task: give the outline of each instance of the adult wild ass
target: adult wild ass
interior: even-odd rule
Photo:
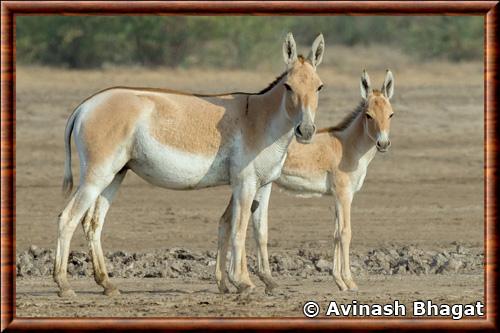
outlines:
[[[389,139],[390,121],[394,113],[390,101],[394,91],[394,80],[391,71],[387,70],[384,82],[380,91],[372,89],[367,71],[363,71],[360,83],[362,101],[355,110],[336,126],[319,130],[311,144],[303,145],[293,142],[289,145],[288,154],[280,178],[275,181],[280,187],[302,196],[327,195],[334,196],[335,206],[334,249],[333,274],[336,283],[341,290],[356,290],[357,286],[352,278],[349,259],[349,250],[351,238],[351,204],[355,193],[361,189],[369,166],[377,151],[386,152],[391,144]],[[258,250],[258,274],[265,284],[267,293],[277,285],[272,279],[268,260],[267,241],[267,228],[268,204],[271,186],[261,193],[260,204],[252,214],[254,234]],[[216,274],[219,289],[223,292],[227,291],[223,262],[219,261],[216,270],[223,274]],[[219,251],[224,259],[229,237],[219,232]],[[229,206],[220,221],[221,229],[229,223],[231,210]]]
[[[252,203],[256,194],[260,195],[262,186],[270,183],[279,177],[288,146],[294,135],[299,142],[308,143],[315,133],[314,119],[318,101],[318,92],[323,84],[315,70],[323,58],[324,40],[321,34],[314,40],[309,58],[297,56],[296,45],[292,34],[288,34],[283,46],[283,54],[287,69],[270,86],[258,93],[231,93],[211,95],[192,94],[162,89],[115,87],[101,91],[83,101],[69,118],[65,132],[66,161],[63,188],[69,194],[72,188],[71,153],[71,136],[73,132],[80,160],[80,184],[59,217],[54,279],[60,288],[59,296],[75,296],[67,280],[67,264],[71,238],[77,225],[81,221],[89,244],[96,282],[103,287],[105,295],[119,294],[118,289],[109,281],[100,240],[104,219],[112,201],[129,168],[152,185],[179,190],[197,189],[227,184],[232,186],[232,211],[231,232],[233,248],[230,276],[240,292],[252,287],[246,268],[242,266],[242,253]]]

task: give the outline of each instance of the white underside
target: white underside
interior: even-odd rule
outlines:
[[[281,189],[290,194],[301,197],[316,197],[331,194],[329,182],[328,177],[326,174],[322,176],[316,177],[305,178],[300,176],[296,176],[292,175],[282,174],[280,178],[275,182]]]
[[[279,179],[274,182],[284,191],[299,197],[315,197],[325,195],[332,195],[335,190],[333,185],[334,183],[333,174],[324,172],[326,173],[319,176],[305,175],[297,175],[282,173]],[[354,193],[358,192],[362,188],[366,175],[368,166],[375,154],[375,148],[372,148],[363,156],[358,160],[357,169],[349,173],[349,192]]]
[[[227,150],[221,149],[217,154],[211,155],[203,155],[186,152],[160,143],[153,138],[145,126],[139,126],[136,133],[132,159],[127,164],[134,172],[152,184],[163,187],[173,189],[194,189],[221,185],[229,183],[229,160]]]

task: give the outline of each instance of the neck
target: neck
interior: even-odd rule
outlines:
[[[376,150],[375,144],[371,138],[367,134],[364,127],[364,112],[360,112],[347,128],[340,132],[339,138],[342,143],[343,147],[349,147],[349,149],[344,149],[345,155],[351,158],[358,160],[366,156],[370,158],[370,160],[375,156]]]
[[[256,95],[249,95],[249,103],[253,112],[249,112],[249,116],[257,117],[256,123],[261,123],[261,127],[268,138],[268,143],[276,143],[286,150],[293,136],[294,123],[288,116],[285,107],[285,89],[281,83],[285,80],[286,76],[284,76],[270,89],[264,93]]]

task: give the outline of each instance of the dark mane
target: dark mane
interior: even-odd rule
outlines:
[[[269,91],[273,88],[288,74],[288,70],[287,70],[279,76],[265,88],[257,93],[254,93],[254,95],[260,95],[265,93]]]
[[[289,72],[288,70],[287,70],[280,75],[264,89],[256,93],[242,92],[240,91],[223,93],[207,94],[192,93],[193,96],[202,97],[217,97],[231,95],[239,94],[242,95],[260,95],[264,94],[269,91],[277,85]]]
[[[362,100],[355,109],[344,118],[341,122],[336,125],[331,127],[325,128],[319,130],[318,133],[322,133],[327,132],[329,133],[342,131],[348,128],[351,124],[357,117],[359,114],[365,111],[367,105],[365,100]]]
[[[289,73],[289,71],[287,70],[279,76],[265,88],[257,93],[251,94],[254,95],[260,95],[265,93],[269,91],[273,88],[279,83],[281,79]],[[297,60],[302,63],[309,60],[302,55],[298,55]]]
[[[331,127],[325,128],[319,130],[318,133],[322,133],[327,132],[329,133],[342,131],[348,128],[358,115],[366,110],[367,106],[367,101],[363,100],[361,100],[361,101],[355,109],[354,111],[353,111],[344,118],[340,123],[336,125]],[[375,96],[379,96],[383,93],[379,90],[375,89],[371,92]]]
[[[281,74],[265,88],[260,91],[256,93],[240,92],[239,91],[235,92],[226,93],[218,94],[194,94],[195,96],[202,97],[214,97],[219,96],[236,94],[253,95],[261,95],[266,93],[275,87],[289,72],[289,70],[287,70]],[[305,61],[309,62],[310,61],[302,56],[302,55],[298,55],[298,60],[302,63],[306,62]]]

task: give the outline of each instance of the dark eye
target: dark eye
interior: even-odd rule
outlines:
[[[320,85],[317,90],[318,92],[322,90],[323,86],[324,85]]]
[[[365,114],[366,118],[370,120],[373,119],[369,114]]]
[[[389,117],[390,118],[392,118],[394,114],[393,112]]]
[[[286,90],[291,92],[292,90],[293,89],[289,86],[291,85],[289,85],[286,83],[285,82],[284,86],[286,89]]]

